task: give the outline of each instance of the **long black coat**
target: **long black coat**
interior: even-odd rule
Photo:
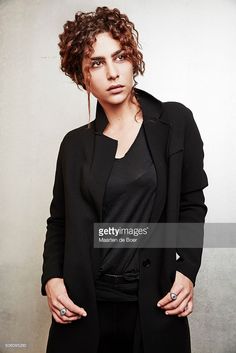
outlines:
[[[41,294],[45,296],[45,285],[47,280],[54,277],[63,278],[70,298],[78,305],[85,308],[87,316],[68,325],[58,323],[52,318],[47,347],[47,353],[96,353],[99,339],[99,325],[94,282],[99,268],[99,249],[93,247],[93,222],[102,222],[102,207],[104,191],[115,156],[118,141],[102,134],[108,121],[102,106],[97,102],[96,118],[92,122],[92,127],[87,130],[87,124],[68,132],[61,142],[57,160],[53,196],[50,207],[50,216],[47,220],[46,240],[44,244]],[[158,183],[158,191],[152,212],[151,222],[197,222],[204,223],[207,210],[203,190],[209,183],[203,167],[204,152],[202,139],[191,111],[181,103],[173,102],[162,102],[143,90],[135,88],[142,108],[144,128],[157,173]],[[202,249],[142,248],[140,252],[140,271],[139,306],[144,348],[144,353],[191,353],[188,317],[166,316],[163,309],[157,308],[156,304],[172,287],[176,269],[190,278],[194,285],[201,261]],[[181,257],[176,261],[176,251]]]

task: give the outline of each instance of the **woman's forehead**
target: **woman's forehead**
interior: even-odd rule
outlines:
[[[94,53],[99,56],[103,56],[103,55],[107,54],[111,55],[112,54],[116,51],[120,49],[121,49],[121,44],[119,40],[113,38],[111,33],[109,32],[104,32],[96,35],[95,39],[96,39],[92,46],[94,50]]]

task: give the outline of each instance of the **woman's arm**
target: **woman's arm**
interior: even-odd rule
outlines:
[[[204,158],[203,143],[197,126],[192,114],[191,110],[187,109],[186,121],[185,140],[183,165],[182,174],[182,179],[180,201],[180,208],[179,223],[202,223],[198,227],[190,226],[192,239],[197,236],[199,244],[203,243],[205,217],[207,213],[207,207],[205,204],[205,198],[202,190],[208,185],[208,181],[207,176],[204,170]],[[185,248],[177,248],[176,251],[180,257],[177,261],[177,270],[189,278],[190,278],[194,286],[197,274],[201,263],[202,251],[202,247],[196,248],[187,247]]]
[[[63,153],[63,149],[65,137],[61,143],[57,159],[54,185],[53,190],[53,198],[50,207],[50,216],[47,220],[47,228],[46,237],[44,245],[42,274],[41,279],[41,294],[47,297],[50,310],[54,319],[57,323],[66,324],[71,323],[72,321],[80,319],[87,314],[84,308],[78,306],[69,298],[63,278],[64,247],[65,241],[65,207],[64,190],[62,165]],[[67,309],[66,315],[62,316],[60,315],[60,311],[63,307]]]
[[[64,188],[63,182],[62,163],[63,146],[64,138],[60,145],[59,151],[57,159],[55,177],[53,189],[53,196],[50,207],[50,216],[47,220],[47,227],[46,238],[44,243],[43,260],[42,272],[41,281],[41,294],[46,296],[45,286],[47,281],[52,278],[63,278],[63,262],[64,254],[65,222]]]
[[[207,176],[203,168],[203,158],[204,160],[203,143],[199,131],[195,122],[191,111],[187,108],[183,164],[180,201],[179,223],[188,223],[192,226],[185,228],[180,226],[178,230],[185,230],[184,234],[181,233],[177,234],[177,246],[176,251],[180,256],[176,262],[176,274],[174,282],[170,290],[157,304],[161,309],[165,310],[165,314],[170,315],[177,315],[181,318],[192,313],[193,309],[193,289],[198,271],[201,263],[205,216],[207,212],[203,190],[208,184]],[[189,229],[190,235],[187,231],[187,238],[196,239],[200,247],[178,247],[178,241],[182,241],[186,239],[186,229]],[[173,301],[170,296],[172,292],[177,295],[177,299]],[[198,222],[199,227],[193,225]]]

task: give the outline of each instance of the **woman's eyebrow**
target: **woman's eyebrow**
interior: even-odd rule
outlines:
[[[96,57],[92,57],[89,59],[93,60],[97,60],[104,59],[106,58],[102,56],[98,56]],[[113,57],[117,55],[118,54],[124,50],[122,49],[120,49],[111,54],[111,57]]]

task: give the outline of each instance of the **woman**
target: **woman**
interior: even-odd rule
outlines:
[[[98,7],[95,13],[76,13],[74,21],[67,21],[60,39],[61,68],[78,86],[82,86],[88,93],[88,104],[91,92],[97,99],[96,119],[67,133],[61,143],[58,155],[52,199],[44,249],[41,293],[47,297],[52,319],[46,353],[78,352],[85,353],[127,352],[132,353],[191,353],[189,328],[187,316],[193,311],[193,289],[201,261],[202,248],[147,247],[99,248],[94,246],[94,224],[104,222],[203,223],[207,212],[203,190],[209,184],[203,166],[203,143],[191,111],[182,104],[175,102],[163,103],[147,92],[137,88],[136,75],[144,73],[143,57],[138,48],[138,34],[132,22],[117,9]],[[201,239],[204,233],[200,231],[197,235]]]

